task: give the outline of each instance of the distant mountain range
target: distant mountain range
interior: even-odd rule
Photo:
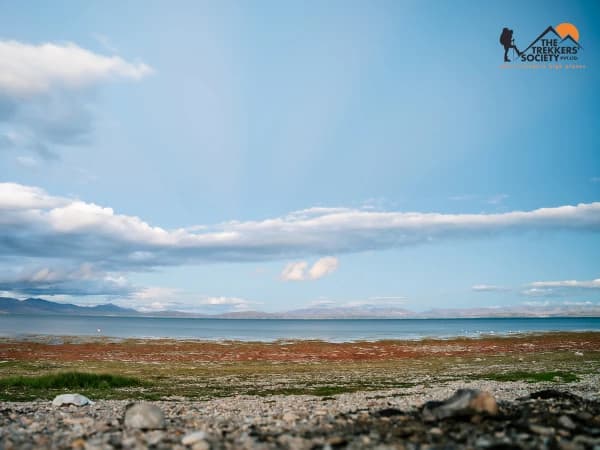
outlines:
[[[36,298],[21,300],[0,296],[0,314],[36,314],[90,316],[128,316],[173,317],[240,319],[387,319],[414,318],[482,318],[519,317],[600,317],[600,305],[590,304],[554,304],[543,306],[520,305],[494,308],[434,309],[418,313],[406,309],[386,306],[322,307],[307,308],[278,313],[271,313],[256,311],[245,311],[225,313],[216,315],[188,313],[179,311],[142,312],[134,309],[120,307],[110,303],[94,306],[79,306],[72,304],[64,304]]]
[[[30,298],[25,300],[21,300],[5,297],[0,297],[0,314],[50,314],[83,315],[137,315],[141,313],[133,309],[123,308],[110,303],[95,306],[85,307],[69,304],[58,303],[36,298]]]

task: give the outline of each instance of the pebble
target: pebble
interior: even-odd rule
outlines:
[[[199,441],[204,440],[205,440],[207,436],[205,432],[203,431],[198,431],[187,434],[183,437],[181,441],[182,445],[190,445],[194,444]]]
[[[563,416],[560,416],[557,422],[563,428],[570,430],[574,430],[576,427],[576,425],[571,418],[565,415],[561,415]]]
[[[73,394],[62,394],[55,397],[52,402],[52,406],[60,406],[71,405],[80,406],[91,405],[95,404],[91,400],[84,396],[77,393]]]
[[[207,441],[203,440],[202,440],[195,442],[192,446],[192,450],[208,450],[210,449],[210,445]]]
[[[449,398],[443,401],[433,401],[425,404],[423,412],[424,419],[428,421],[433,421],[455,416],[471,416],[477,413],[486,413],[490,415],[495,415],[498,411],[498,407],[495,398],[488,392],[483,392],[473,389],[459,389]]]
[[[554,435],[556,431],[555,428],[532,424],[529,427],[532,432],[536,433],[541,435],[548,436]]]
[[[297,420],[298,418],[299,417],[295,414],[290,412],[286,412],[282,417],[283,420],[287,422],[293,422]]]
[[[138,403],[128,407],[125,413],[124,423],[127,428],[141,429],[145,429],[149,430],[154,429],[164,429],[166,426],[164,414],[158,406],[148,403]]]

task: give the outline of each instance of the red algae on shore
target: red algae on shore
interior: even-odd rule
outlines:
[[[417,358],[440,355],[451,356],[502,355],[568,351],[598,351],[600,347],[600,333],[581,333],[553,333],[504,337],[488,337],[476,339],[423,340],[419,341],[389,341],[334,343],[319,341],[301,341],[266,343],[246,342],[228,342],[224,343],[200,341],[152,340],[131,340],[116,342],[97,340],[74,342],[67,341],[57,344],[12,340],[0,341],[0,359],[20,361],[92,361],[179,362],[236,362],[245,361],[298,362],[330,361],[335,362],[358,361],[378,361]]]

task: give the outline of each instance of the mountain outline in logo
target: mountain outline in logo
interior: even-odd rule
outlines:
[[[550,25],[529,44],[525,50],[521,51],[517,48],[513,35],[513,31],[505,26],[500,37],[500,42],[504,49],[504,62],[511,62],[508,56],[511,49],[516,53],[520,62],[538,62],[543,63],[574,62],[579,59],[579,53],[583,48],[579,42],[579,30],[572,24],[564,22],[554,27]]]

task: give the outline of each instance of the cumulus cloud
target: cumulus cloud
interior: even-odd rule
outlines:
[[[308,266],[308,262],[303,261],[289,263],[285,266],[281,274],[281,279],[287,281],[302,281],[306,279],[306,270]]]
[[[0,41],[0,92],[6,95],[14,96],[19,98],[46,93],[57,87],[62,88],[79,89],[106,79],[115,78],[122,78],[139,79],[151,73],[152,69],[146,64],[139,62],[134,63],[128,62],[117,56],[106,56],[97,54],[82,48],[73,43],[60,44],[48,43],[34,45],[13,41]]]
[[[152,73],[152,68],[144,63],[127,61],[118,56],[105,56],[82,48],[73,43],[46,43],[35,45],[15,41],[0,40],[0,147],[32,152],[46,160],[57,159],[62,147],[80,145],[88,140],[93,128],[93,114],[90,100],[86,94],[88,89],[100,83],[118,79],[138,80]]]
[[[286,265],[281,274],[281,279],[288,281],[302,281],[319,279],[337,270],[339,263],[336,257],[323,257],[315,262],[312,267],[308,270],[308,263],[304,261],[293,262]]]
[[[338,259],[334,257],[325,257],[316,261],[309,271],[308,274],[308,278],[313,280],[321,278],[329,274],[334,272],[338,268],[339,264]]]
[[[509,288],[501,286],[496,285],[482,284],[476,284],[478,285],[474,285],[470,288],[474,291],[479,292],[499,292],[511,290]]]

